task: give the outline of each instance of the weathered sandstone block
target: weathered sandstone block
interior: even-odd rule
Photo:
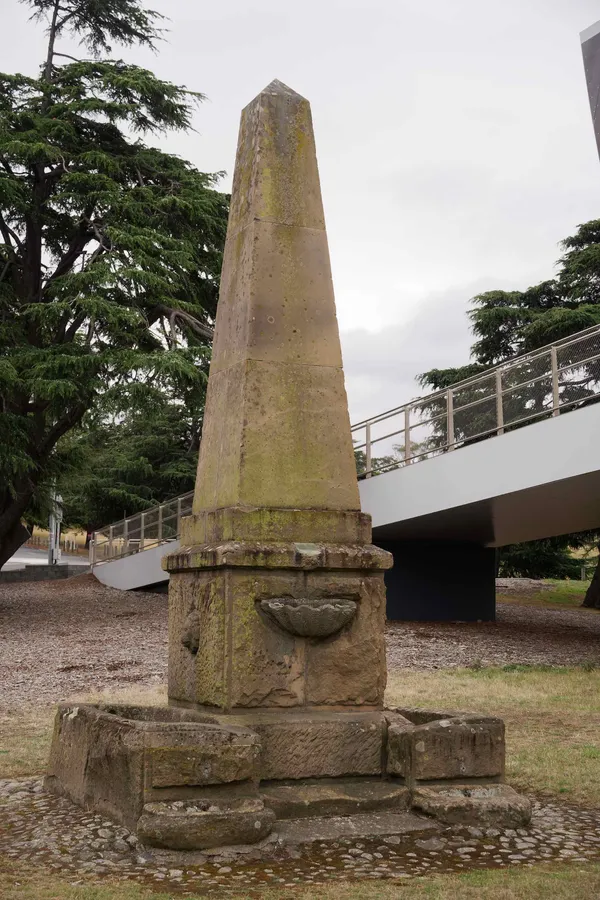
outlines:
[[[61,705],[57,712],[46,785],[53,792],[64,794],[83,806],[97,809],[134,829],[144,804],[162,798],[176,800],[183,796],[197,796],[204,788],[235,783],[256,790],[260,752],[260,738],[253,731],[237,726],[222,726],[209,717],[191,711],[168,708],[103,706],[82,705],[78,706]]]
[[[278,818],[299,818],[321,816],[345,816],[359,814],[386,809],[398,812],[409,808],[410,794],[408,788],[395,782],[389,782],[378,779],[347,781],[341,779],[333,781],[322,781],[294,784],[282,784],[273,783],[261,788],[261,794],[266,806],[273,810]]]
[[[405,778],[407,782],[460,778],[502,778],[504,773],[505,744],[504,739],[504,723],[498,718],[473,715],[445,715],[440,713],[440,718],[421,724],[391,724],[388,734],[388,773]],[[410,711],[399,711],[410,716]]]
[[[420,786],[414,790],[412,802],[414,808],[434,817],[447,824],[478,825],[485,827],[516,828],[528,825],[531,818],[531,804],[527,798],[515,792],[513,788],[505,784],[478,785],[458,783],[454,785]]]
[[[384,723],[380,713],[348,713],[338,712],[321,714],[281,714],[277,716],[258,716],[250,727],[259,734],[261,741],[260,776],[262,781],[293,779],[380,775],[382,770],[382,751],[384,735]]]
[[[243,799],[226,803],[210,801],[190,801],[158,802],[146,804],[138,821],[137,832],[142,841],[156,847],[183,850],[200,850],[215,847],[258,842],[269,835],[275,820],[275,814],[258,799]]]

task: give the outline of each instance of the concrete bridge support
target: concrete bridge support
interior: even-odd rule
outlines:
[[[394,621],[495,621],[495,583],[496,549],[469,542],[424,540],[420,541],[376,540],[377,546],[394,554],[394,567],[385,573],[387,596],[387,619]]]

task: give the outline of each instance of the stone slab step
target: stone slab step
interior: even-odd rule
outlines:
[[[391,809],[397,812],[404,811],[408,808],[410,800],[410,792],[404,785],[379,779],[367,779],[363,780],[340,780],[309,782],[296,782],[289,784],[273,784],[261,786],[261,795],[266,807],[274,811],[278,819],[294,819],[306,817],[335,816],[347,816],[387,809]]]
[[[275,823],[273,833],[282,843],[294,845],[319,841],[335,840],[346,837],[371,838],[377,835],[396,835],[439,830],[439,825],[433,821],[407,812],[399,812],[384,811],[379,813],[371,813],[348,816],[318,817],[281,820]]]

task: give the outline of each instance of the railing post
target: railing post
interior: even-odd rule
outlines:
[[[109,538],[108,557],[109,559],[113,557],[113,544],[114,526],[110,524],[109,529]]]
[[[161,503],[158,508],[157,538],[158,545],[162,543],[163,533],[163,506]]]
[[[502,373],[500,369],[496,369],[496,409],[497,427],[496,432],[498,436],[504,433],[503,399],[502,390]]]
[[[123,526],[123,553],[120,555],[125,555],[129,552],[129,548],[128,519],[125,519]]]
[[[88,552],[90,567],[93,568],[95,564],[96,560],[95,539],[95,533],[93,533],[89,543]]]
[[[372,473],[371,472],[371,428],[370,423],[367,422],[365,426],[365,444],[366,466],[366,478],[370,478]]]
[[[447,392],[447,428],[448,450],[454,450],[454,420],[453,397],[453,392],[451,388]]]
[[[404,413],[404,429],[405,445],[404,458],[405,464],[411,464],[412,460],[412,455],[410,433],[410,407],[406,406]]]
[[[140,551],[144,549],[145,530],[145,514],[143,511],[141,514],[140,532],[140,536],[139,549]]]
[[[551,359],[552,386],[553,406],[552,416],[558,416],[560,413],[559,404],[560,400],[559,393],[559,379],[557,353],[557,349],[556,346],[552,346],[550,351]]]
[[[177,497],[177,507],[176,530],[176,537],[180,537],[181,529],[181,497]]]

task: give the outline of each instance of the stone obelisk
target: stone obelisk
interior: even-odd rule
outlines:
[[[382,574],[391,564],[391,555],[371,545],[371,519],[360,511],[309,103],[281,83],[273,82],[243,111],[193,514],[184,521],[181,547],[163,561],[169,573],[169,708],[107,704],[62,705],[57,713],[46,787],[135,829],[143,842],[158,847],[191,850],[258,842],[268,835],[277,819],[334,815],[341,835],[370,834],[373,818],[351,814],[382,810],[403,812],[410,804],[444,821],[516,827],[528,823],[530,803],[499,782],[504,772],[504,725],[494,718],[427,710],[383,710],[386,673],[384,646],[385,588]]]
[[[371,545],[371,520],[360,508],[310,107],[307,100],[275,80],[243,110],[240,129],[193,513],[184,523],[180,550],[164,560],[171,577],[169,595],[169,695],[171,702],[184,702],[228,712],[245,709],[295,707],[381,708],[386,677],[383,630],[385,611],[383,571],[391,565],[391,556]]]

